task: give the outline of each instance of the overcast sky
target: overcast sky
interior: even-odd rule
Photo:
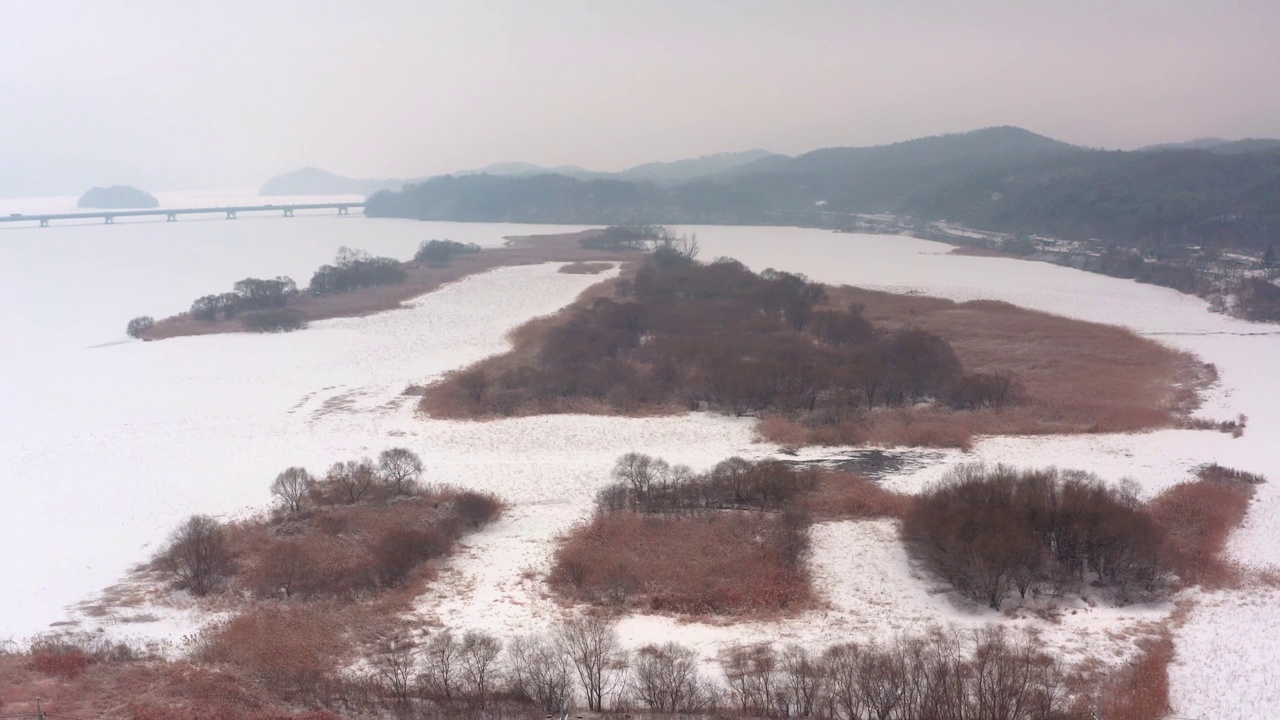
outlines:
[[[879,0],[875,2],[802,0],[456,0],[216,0],[0,0],[4,39],[0,46],[0,163],[91,161],[165,173],[193,187],[255,186],[271,174],[311,164],[351,176],[422,176],[513,160],[614,170],[642,162],[759,147],[792,154],[823,146],[880,144],[923,135],[1010,124],[1083,145],[1123,148],[1210,135],[1232,137],[1280,136],[1280,0]]]

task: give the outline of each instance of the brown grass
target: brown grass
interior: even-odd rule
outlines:
[[[752,512],[728,511],[682,516],[621,512],[601,515],[572,529],[557,551],[549,582],[553,588],[571,598],[597,604],[694,614],[745,615],[799,610],[813,603],[813,593],[805,567],[790,567],[781,559],[782,551],[777,546],[778,526],[774,516]]]
[[[1253,493],[1253,485],[1238,478],[1242,475],[1251,475],[1215,466],[1202,472],[1202,480],[1181,483],[1168,489],[1152,500],[1148,506],[1156,520],[1166,529],[1176,571],[1183,582],[1210,587],[1230,586],[1240,581],[1243,571],[1228,559],[1224,552],[1230,533],[1244,521]]]
[[[1199,405],[1198,393],[1216,377],[1210,368],[1191,356],[1119,327],[1086,322],[1022,308],[1003,302],[983,300],[960,303],[931,297],[880,292],[845,286],[828,289],[828,304],[836,308],[859,302],[868,320],[890,329],[914,327],[936,334],[948,341],[968,372],[1012,371],[1025,390],[1022,406],[949,413],[940,410],[929,416],[910,418],[890,413],[884,418],[875,418],[864,431],[868,442],[915,444],[939,444],[963,447],[962,436],[1102,432],[1129,432],[1175,426]]]
[[[502,267],[557,262],[608,266],[607,261],[617,262],[636,258],[640,253],[583,249],[580,244],[581,239],[599,231],[591,230],[563,235],[509,237],[506,247],[455,256],[447,267],[434,267],[412,262],[402,264],[408,275],[404,282],[333,295],[301,295],[287,307],[299,314],[303,322],[334,318],[363,316],[404,307],[404,302],[467,276]],[[142,336],[146,340],[156,340],[181,336],[213,334],[245,331],[239,318],[209,322],[192,319],[185,313],[160,320]]]
[[[1101,702],[1102,716],[1108,720],[1152,720],[1166,716],[1172,710],[1169,694],[1168,667],[1174,656],[1174,644],[1170,633],[1166,630],[1156,636],[1140,640],[1138,653],[1127,665],[1111,673]]]
[[[67,717],[142,720],[184,720],[194,718],[244,718],[248,720],[337,720],[337,715],[291,705],[273,696],[245,674],[229,666],[213,666],[187,661],[169,662],[153,658],[94,660],[90,652],[82,652],[91,659],[79,673],[49,673],[38,667],[39,661],[20,653],[0,653],[0,714],[35,717],[37,697],[41,698],[41,708],[52,717]]]
[[[598,274],[613,268],[613,263],[603,262],[587,262],[581,261],[567,264],[558,269],[560,273],[571,274]]]
[[[910,507],[914,497],[885,489],[879,484],[857,473],[824,470],[818,472],[818,487],[804,497],[816,518],[827,520],[836,519],[862,519],[885,518],[901,519]]]

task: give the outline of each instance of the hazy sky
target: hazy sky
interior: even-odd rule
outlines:
[[[1200,136],[1280,136],[1280,0],[968,0],[792,1],[722,0],[358,0],[83,0],[0,0],[5,39],[0,45],[0,164],[86,161],[130,166],[195,186],[255,186],[271,174],[309,164],[356,176],[419,176],[515,160],[612,170],[651,160],[759,147],[792,154],[823,146],[871,144],[1011,123],[1077,144],[1123,148]]]

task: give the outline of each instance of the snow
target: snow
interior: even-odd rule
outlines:
[[[509,268],[463,280],[415,301],[411,309],[316,323],[304,332],[287,335],[232,334],[145,343],[123,339],[123,322],[147,307],[158,316],[181,309],[199,294],[229,287],[238,278],[288,273],[303,278],[344,244],[407,258],[421,239],[447,237],[494,246],[506,235],[556,231],[566,228],[368,220],[360,218],[299,217],[235,221],[160,223],[130,227],[65,227],[8,229],[0,233],[0,301],[13,310],[0,319],[0,367],[0,477],[5,478],[6,523],[0,526],[6,592],[0,594],[0,637],[27,637],[65,616],[62,608],[120,580],[130,565],[146,560],[180,519],[192,513],[226,514],[266,505],[270,478],[287,465],[327,466],[332,461],[376,452],[396,442],[396,433],[417,428],[404,388],[507,348],[506,332],[528,319],[556,311],[601,277],[558,273],[554,265]]]
[[[512,504],[506,518],[473,537],[418,606],[425,621],[505,633],[544,630],[567,611],[543,586],[556,536],[586,516],[617,455],[634,450],[703,468],[734,453],[759,458],[778,449],[754,441],[750,421],[702,415],[636,419],[560,416],[473,423],[421,419],[402,390],[506,348],[506,332],[531,317],[555,311],[602,277],[559,274],[553,265],[507,268],[476,276],[421,297],[407,310],[321,323],[290,335],[222,335],[149,343],[121,342],[124,320],[141,313],[168,314],[243,277],[289,274],[302,282],[342,244],[406,258],[423,238],[442,237],[493,245],[504,235],[556,231],[552,227],[421,223],[316,216],[250,219],[0,231],[1,302],[24,311],[3,317],[0,389],[0,470],[11,520],[0,531],[7,552],[2,571],[12,583],[0,597],[0,635],[27,636],[66,616],[62,608],[118,581],[187,513],[232,514],[267,503],[267,483],[278,469],[299,463],[315,468],[396,444],[416,450],[429,462],[430,479],[496,491]],[[945,254],[948,246],[915,239],[782,228],[696,227],[704,257],[733,256],[753,267],[805,272],[817,280],[966,299],[993,298],[1088,320],[1124,325],[1216,363],[1223,377],[1201,414],[1222,420],[1247,413],[1250,427],[1239,440],[1218,432],[1166,431],[1129,435],[987,438],[969,453],[942,452],[886,476],[888,486],[914,492],[962,461],[1082,468],[1114,481],[1130,476],[1148,496],[1188,477],[1195,465],[1213,461],[1270,476],[1230,548],[1238,559],[1260,565],[1280,565],[1280,456],[1270,445],[1280,427],[1279,329],[1210,314],[1202,301],[1167,290],[1040,263]],[[833,641],[883,638],[938,623],[967,627],[996,620],[1031,629],[1069,657],[1122,658],[1145,626],[1168,618],[1167,606],[1115,608],[1081,602],[1063,608],[1059,620],[1011,619],[949,599],[911,565],[888,521],[823,523],[814,529],[814,574],[827,606],[781,622],[696,623],[665,616],[632,615],[620,629],[630,645],[675,638],[711,657],[728,642],[791,640],[817,649]],[[1255,589],[1204,595],[1177,634],[1178,656],[1173,675],[1176,713],[1185,716],[1271,717],[1280,714],[1273,671],[1280,649],[1267,621],[1280,607],[1280,591]],[[203,621],[188,608],[140,606],[131,617],[95,618],[76,610],[73,621],[149,638],[176,637]],[[839,454],[833,450],[805,450],[802,458]]]

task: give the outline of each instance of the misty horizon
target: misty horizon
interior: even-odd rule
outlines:
[[[13,174],[36,176],[65,166],[82,175],[189,189],[254,185],[275,174],[310,165],[349,177],[424,177],[516,161],[610,172],[645,163],[758,148],[789,155],[831,146],[867,146],[1009,124],[1080,146],[1125,149],[1205,137],[1280,137],[1280,96],[1267,76],[1280,57],[1267,32],[1280,21],[1280,7],[1256,0],[1221,9],[1197,3],[1076,3],[1068,8],[1010,8],[988,1],[959,11],[918,2],[855,8],[833,2],[604,5],[567,0],[533,8],[509,1],[481,7],[388,1],[365,7],[280,2],[182,6],[147,1],[122,7],[68,1],[8,7],[10,26],[22,28],[1,51],[0,88],[15,109],[0,121],[0,154]]]

